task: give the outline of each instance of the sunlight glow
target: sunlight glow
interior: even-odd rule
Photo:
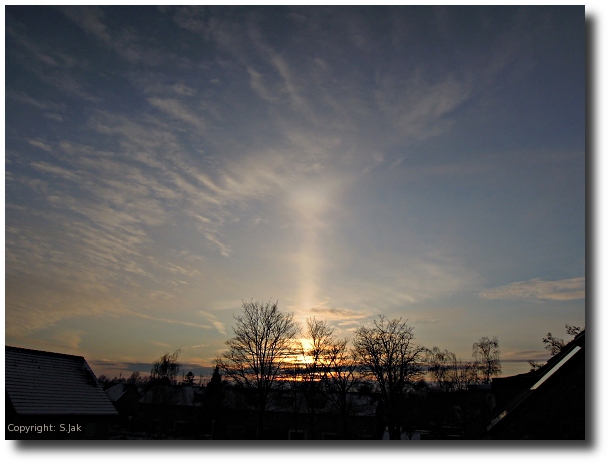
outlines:
[[[296,215],[296,223],[300,244],[300,250],[298,256],[298,262],[300,269],[300,287],[299,298],[301,310],[306,311],[315,306],[319,299],[319,287],[318,282],[322,272],[321,267],[323,260],[321,256],[319,244],[320,244],[322,232],[330,226],[330,221],[328,217],[331,193],[324,185],[311,182],[307,182],[291,191],[290,204]]]

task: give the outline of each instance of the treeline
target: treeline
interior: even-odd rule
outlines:
[[[313,317],[307,319],[305,328],[300,328],[292,314],[280,312],[276,302],[243,301],[243,314],[235,316],[234,337],[226,342],[228,350],[216,361],[221,373],[239,387],[252,393],[258,417],[258,427],[262,432],[265,421],[265,414],[271,407],[274,392],[281,389],[300,389],[304,394],[311,421],[315,421],[317,407],[328,401],[334,406],[346,428],[350,412],[350,393],[369,388],[376,394],[391,438],[399,438],[407,396],[419,384],[425,382],[426,374],[431,378],[435,387],[445,392],[464,390],[470,385],[481,382],[489,383],[492,376],[502,373],[498,338],[483,337],[473,345],[473,359],[465,362],[457,358],[454,353],[436,347],[429,349],[415,343],[414,328],[401,319],[389,319],[381,314],[370,326],[362,326],[355,331],[353,338],[338,338],[328,324]]]
[[[399,439],[408,412],[414,407],[409,403],[422,388],[463,398],[469,386],[490,383],[492,377],[501,374],[499,340],[495,337],[483,337],[473,344],[471,360],[462,360],[448,350],[437,347],[427,348],[415,343],[414,328],[400,318],[392,320],[381,314],[370,326],[362,325],[351,338],[339,338],[328,324],[313,317],[307,319],[304,329],[294,320],[294,314],[280,312],[277,302],[260,302],[252,300],[242,302],[242,313],[234,316],[233,337],[226,341],[227,350],[216,359],[214,375],[207,385],[208,397],[214,397],[208,408],[221,409],[223,402],[223,386],[229,385],[243,393],[249,406],[256,412],[257,431],[265,431],[267,412],[273,409],[278,393],[294,393],[294,412],[306,408],[310,422],[309,429],[314,431],[318,411],[330,405],[344,432],[348,431],[350,417],[359,406],[353,402],[353,394],[374,396],[383,422],[391,439]],[[190,372],[180,377],[179,351],[167,353],[155,361],[149,377],[145,378],[135,371],[128,379],[112,380],[149,388],[158,385],[195,385],[194,373]],[[543,341],[552,354],[565,343],[549,333]],[[581,328],[566,325],[568,334],[577,334]],[[462,409],[462,421],[467,422],[465,402]],[[531,361],[532,369],[538,368]],[[303,405],[295,404],[300,399]]]

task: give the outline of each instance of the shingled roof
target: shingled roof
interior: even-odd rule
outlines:
[[[5,384],[6,394],[17,415],[118,415],[101,386],[97,383],[96,377],[83,357],[71,355],[5,346]]]

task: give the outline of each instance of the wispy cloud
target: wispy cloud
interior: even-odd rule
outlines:
[[[529,87],[549,74],[527,74],[530,66],[537,66],[535,46],[545,31],[515,9],[504,19],[475,15],[467,20],[449,10],[430,12],[405,8],[356,9],[347,7],[289,8],[160,7],[143,10],[138,20],[121,8],[63,7],[43,9],[13,9],[7,20],[7,72],[6,223],[6,335],[61,334],[63,322],[86,328],[96,318],[109,328],[116,316],[146,327],[167,327],[167,342],[186,338],[185,347],[195,347],[203,333],[202,359],[222,344],[230,330],[230,313],[241,313],[240,299],[272,295],[302,323],[311,314],[338,326],[343,334],[383,313],[392,316],[406,314],[428,328],[446,326],[451,305],[484,304],[474,295],[491,260],[500,260],[493,240],[532,248],[560,230],[561,236],[527,264],[531,276],[555,276],[557,259],[568,276],[582,276],[572,238],[581,239],[577,226],[581,196],[578,165],[584,158],[577,129],[564,158],[540,137],[518,139],[545,122],[546,107],[520,97],[556,94]],[[555,281],[531,280],[483,290],[480,299],[576,300],[584,297],[585,278]],[[527,128],[513,115],[530,106],[538,111]],[[490,36],[488,40],[463,40],[464,23],[474,38]],[[498,89],[520,89],[515,101]],[[75,348],[84,346],[85,334],[69,343]],[[139,340],[148,341],[156,336],[138,333]],[[423,40],[418,30],[436,31]],[[46,15],[55,19],[36,29]],[[493,282],[509,283],[499,272]],[[575,110],[560,117],[572,122]],[[554,38],[539,42],[543,50]]]
[[[148,314],[132,311],[125,311],[124,314],[132,315],[141,318],[155,321],[159,322],[172,324],[186,326],[194,327],[204,329],[209,329],[212,327],[208,325],[203,325],[187,321],[183,321],[169,318],[158,317]]]
[[[540,350],[520,350],[516,351],[510,351],[502,352],[502,362],[514,362],[533,361],[540,362],[545,361],[549,359],[551,355],[548,351]]]
[[[367,313],[347,308],[337,308],[329,307],[328,302],[323,302],[309,309],[304,313],[315,315],[317,319],[326,319],[330,321],[337,322],[347,321],[352,322],[368,317]]]
[[[61,8],[65,15],[77,24],[85,31],[98,39],[105,45],[111,48],[120,56],[124,59],[132,63],[143,63],[149,65],[160,65],[170,56],[160,52],[156,49],[146,46],[144,40],[131,30],[125,28],[117,29],[109,26],[106,22],[106,14],[102,8],[89,6],[66,6]]]
[[[105,316],[116,316],[127,310],[124,304],[118,296],[109,295],[103,285],[93,283],[88,286],[80,280],[72,281],[64,281],[61,277],[61,268],[56,268],[49,259],[44,261],[46,275],[39,272],[35,269],[27,270],[22,273],[16,273],[10,261],[11,273],[7,274],[5,286],[6,302],[5,315],[6,335],[13,337],[23,337],[45,328],[53,327],[62,321],[80,317],[95,318]],[[39,268],[40,263],[32,263],[32,267]],[[86,274],[88,270],[82,270]],[[36,288],[36,292],[31,291]]]
[[[549,281],[542,280],[538,278],[527,281],[512,283],[504,286],[488,289],[479,293],[479,296],[486,299],[503,300],[548,300],[563,301],[585,299],[585,277],[577,278]]]
[[[12,52],[26,69],[30,70],[41,82],[50,85],[71,96],[75,96],[89,102],[98,102],[101,100],[83,84],[86,79],[79,79],[79,74],[86,65],[76,60],[66,53],[58,52],[51,42],[44,42],[37,44],[32,43],[22,28],[7,27],[7,33],[17,44],[17,48],[10,48]],[[17,93],[11,92],[12,97],[39,108],[53,106],[57,107],[59,105],[38,101],[22,92]],[[65,108],[65,103],[60,105]]]
[[[416,139],[424,139],[439,135],[449,130],[452,124],[451,113],[472,96],[472,86],[468,80],[458,80],[454,75],[448,75],[442,78],[437,82],[429,82],[416,74],[411,77],[399,79],[395,75],[387,74],[378,77],[378,86],[375,92],[376,102],[394,126],[400,128],[402,137],[406,136]]]
[[[206,318],[218,331],[221,334],[226,335],[226,328],[224,323],[219,320],[216,316],[208,312],[202,311],[200,311],[199,314]]]
[[[54,103],[49,101],[43,100],[38,100],[32,97],[24,92],[17,92],[8,90],[4,96],[8,99],[14,100],[18,102],[27,104],[39,109],[46,110],[52,110],[56,112],[65,111],[66,109],[66,105],[62,103]]]
[[[31,139],[27,142],[31,145],[41,149],[45,151],[50,152],[52,151],[52,147],[50,145],[39,140],[31,140]]]
[[[156,97],[152,97],[148,99],[150,104],[171,116],[172,117],[191,125],[196,129],[201,131],[205,131],[206,125],[204,121],[197,115],[188,109],[186,106],[175,99],[164,99]]]
[[[172,348],[172,345],[168,343],[158,341],[150,340],[146,342],[148,342],[153,345],[159,347],[166,349]]]
[[[84,331],[80,330],[59,330],[54,332],[52,338],[56,343],[65,347],[71,351],[76,351],[80,348],[80,344],[83,338]]]

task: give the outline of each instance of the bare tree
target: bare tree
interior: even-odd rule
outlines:
[[[427,350],[427,358],[428,370],[439,389],[444,392],[449,392],[462,391],[467,389],[468,385],[476,383],[478,379],[477,366],[475,362],[463,362],[462,359],[458,359],[454,353],[447,350],[442,351],[436,346],[431,350]]]
[[[251,301],[242,301],[243,314],[235,316],[236,324],[233,328],[235,336],[226,342],[229,349],[223,356],[220,363],[221,370],[233,380],[237,385],[254,393],[256,409],[258,413],[258,434],[260,438],[263,433],[265,411],[267,411],[273,389],[277,387],[282,371],[294,352],[294,338],[299,329],[298,325],[294,322],[292,314],[283,314],[278,310],[277,303]]]
[[[327,397],[334,410],[341,417],[343,439],[349,439],[349,417],[350,413],[357,413],[361,406],[358,402],[354,401],[352,395],[359,385],[361,376],[358,367],[354,353],[348,350],[348,339],[334,340],[329,349],[325,363],[325,370],[326,374],[323,380],[326,386],[326,391]]]
[[[566,324],[565,323],[566,332],[567,334],[575,337],[576,336],[582,332],[582,331],[586,328],[577,326],[573,326]]]
[[[316,411],[323,406],[325,399],[323,390],[324,384],[322,383],[325,373],[325,368],[330,350],[333,344],[333,329],[328,327],[327,322],[318,320],[314,317],[306,319],[306,331],[304,335],[310,346],[308,349],[302,349],[304,364],[304,376],[303,383],[306,404],[309,412],[310,428],[309,438],[314,440],[315,434],[315,425]]]
[[[306,319],[306,328],[305,337],[308,341],[310,346],[307,350],[303,350],[304,359],[308,374],[313,379],[319,379],[320,371],[326,360],[330,349],[333,343],[333,329],[329,328],[326,321],[319,321],[314,317]]]
[[[494,336],[493,338],[483,337],[477,342],[473,344],[473,356],[477,364],[478,370],[483,376],[483,382],[487,384],[491,382],[491,376],[501,374],[500,352],[498,339]]]
[[[436,346],[431,350],[427,351],[427,358],[428,370],[436,384],[437,389],[444,393],[454,393],[453,397],[442,396],[438,398],[439,402],[432,406],[439,418],[441,424],[447,422],[461,424],[463,434],[466,430],[466,426],[475,415],[467,394],[468,386],[478,381],[478,364],[474,361],[465,362],[458,358],[454,353],[447,350],[442,351]],[[451,403],[447,403],[445,399],[454,399]]]
[[[160,432],[162,432],[171,425],[175,406],[183,400],[183,392],[176,385],[181,366],[178,360],[181,350],[179,349],[172,354],[168,352],[153,362],[153,366],[151,370],[151,374],[148,380],[144,397],[147,403],[155,405],[156,409],[156,416],[162,421],[158,426]]]
[[[158,384],[166,384],[170,385],[176,383],[176,378],[180,371],[180,364],[177,360],[182,349],[178,349],[172,354],[166,353],[160,358],[153,362],[153,367],[151,370],[151,382]]]
[[[451,367],[452,363],[455,359],[455,354],[447,350],[441,351],[436,345],[432,350],[428,350],[426,356],[427,354],[428,371],[439,390],[446,392],[453,390],[451,383]]]
[[[354,342],[354,347],[357,358],[367,373],[375,378],[381,396],[385,411],[388,428],[392,439],[400,439],[400,415],[408,389],[420,374],[425,352],[425,348],[414,343],[414,336],[413,329],[400,319],[387,320],[384,315],[380,315],[380,320],[375,320],[372,328],[362,327],[356,330]]]
[[[552,356],[560,352],[565,345],[566,344],[563,339],[553,336],[550,332],[542,339],[546,349],[549,350]],[[574,337],[580,333],[584,328],[577,326],[572,326],[565,323],[566,333]]]
[[[546,349],[550,352],[552,356],[560,352],[565,345],[565,343],[563,339],[555,337],[549,332],[542,340],[544,344]]]
[[[127,379],[126,383],[138,386],[142,385],[143,381],[139,371],[133,371],[129,378]]]

